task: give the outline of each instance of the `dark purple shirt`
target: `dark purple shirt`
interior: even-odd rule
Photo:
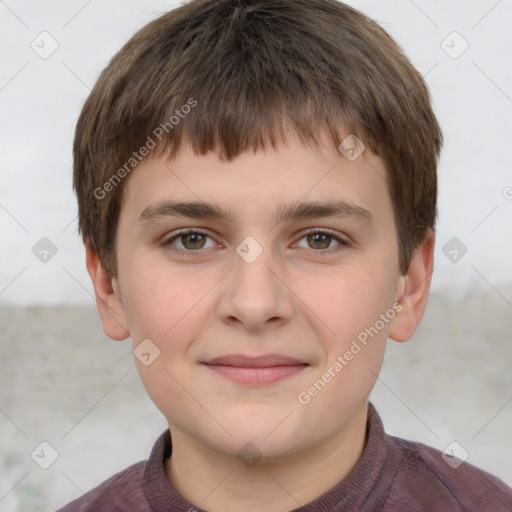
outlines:
[[[353,469],[342,481],[310,503],[296,509],[292,512],[421,512],[512,512],[512,489],[495,477],[465,462],[455,469],[442,458],[440,451],[422,444],[408,441],[385,434],[382,421],[370,403],[368,419],[366,443],[361,457]],[[148,461],[140,462],[115,475],[88,493],[64,507],[58,512],[125,512],[205,512],[201,508],[186,501],[168,481],[164,472],[164,462],[171,454],[172,448],[170,434],[168,429],[157,440]]]

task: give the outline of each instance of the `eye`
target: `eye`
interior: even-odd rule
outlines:
[[[216,242],[206,233],[195,229],[189,229],[180,231],[164,241],[162,245],[171,249],[185,252],[199,252],[203,249],[211,248],[216,246]],[[297,244],[300,248],[311,249],[320,254],[327,253],[331,253],[348,244],[340,237],[324,230],[314,230],[302,236]]]
[[[319,230],[315,230],[308,233],[302,237],[297,245],[302,248],[313,249],[317,252],[322,253],[332,252],[348,244],[343,239],[329,232]],[[305,240],[305,245],[300,241]]]
[[[170,246],[179,250],[183,250],[188,252],[200,250],[206,248],[214,247],[216,244],[210,236],[203,232],[195,230],[186,230],[178,233],[166,240],[163,244],[166,247]]]

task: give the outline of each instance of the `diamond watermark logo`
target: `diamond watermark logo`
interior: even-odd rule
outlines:
[[[58,453],[52,445],[46,441],[43,441],[32,451],[31,456],[35,463],[43,469],[47,469],[58,459],[59,455]]]
[[[449,57],[453,59],[457,59],[469,48],[469,44],[458,31],[452,31],[441,43],[441,47]]]
[[[237,458],[248,468],[252,467],[262,458],[262,454],[258,448],[252,443],[248,442],[239,450],[237,454]]]
[[[454,469],[456,469],[468,459],[469,454],[465,448],[456,441],[453,441],[443,450],[441,455],[443,459],[448,465]]]
[[[361,139],[359,139],[355,134],[349,134],[338,146],[339,151],[350,161],[355,161],[365,150],[365,146]]]
[[[46,31],[42,31],[31,43],[31,47],[34,52],[41,58],[45,60],[49,58],[59,47],[57,40],[49,33]]]
[[[160,350],[157,345],[153,343],[150,339],[144,339],[133,351],[134,356],[145,366],[150,366],[160,355]]]
[[[467,254],[468,250],[467,246],[457,237],[453,237],[445,244],[444,244],[441,250],[444,255],[453,263],[457,263]]]
[[[46,263],[50,261],[55,255],[58,251],[57,247],[48,237],[42,237],[32,248],[32,252],[42,263]]]
[[[248,236],[237,246],[236,251],[239,256],[247,263],[252,263],[262,254],[263,250],[262,246],[251,236]]]

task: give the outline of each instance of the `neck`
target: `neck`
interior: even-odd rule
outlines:
[[[268,512],[286,512],[304,505],[312,501],[344,479],[359,459],[364,448],[367,416],[367,407],[365,403],[365,407],[354,416],[349,424],[340,432],[305,451],[294,455],[281,462],[266,462],[263,458],[255,466],[247,468],[236,458],[205,446],[176,427],[171,427],[173,447],[172,455],[166,462],[166,476],[177,491],[189,502],[210,512],[233,512],[242,510],[252,512],[264,510]]]

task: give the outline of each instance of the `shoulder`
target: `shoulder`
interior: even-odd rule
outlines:
[[[60,509],[56,512],[89,512],[101,510],[108,510],[111,512],[120,512],[136,510],[139,512],[151,511],[144,487],[144,480],[143,475],[146,462],[142,461],[133,465],[109,478],[97,487]]]
[[[386,435],[389,449],[400,457],[400,461],[386,503],[397,508],[407,506],[404,510],[412,511],[475,512],[487,511],[500,512],[510,512],[512,508],[512,489],[499,479],[480,469],[466,462],[449,458],[438,450],[420,443],[408,441]]]

